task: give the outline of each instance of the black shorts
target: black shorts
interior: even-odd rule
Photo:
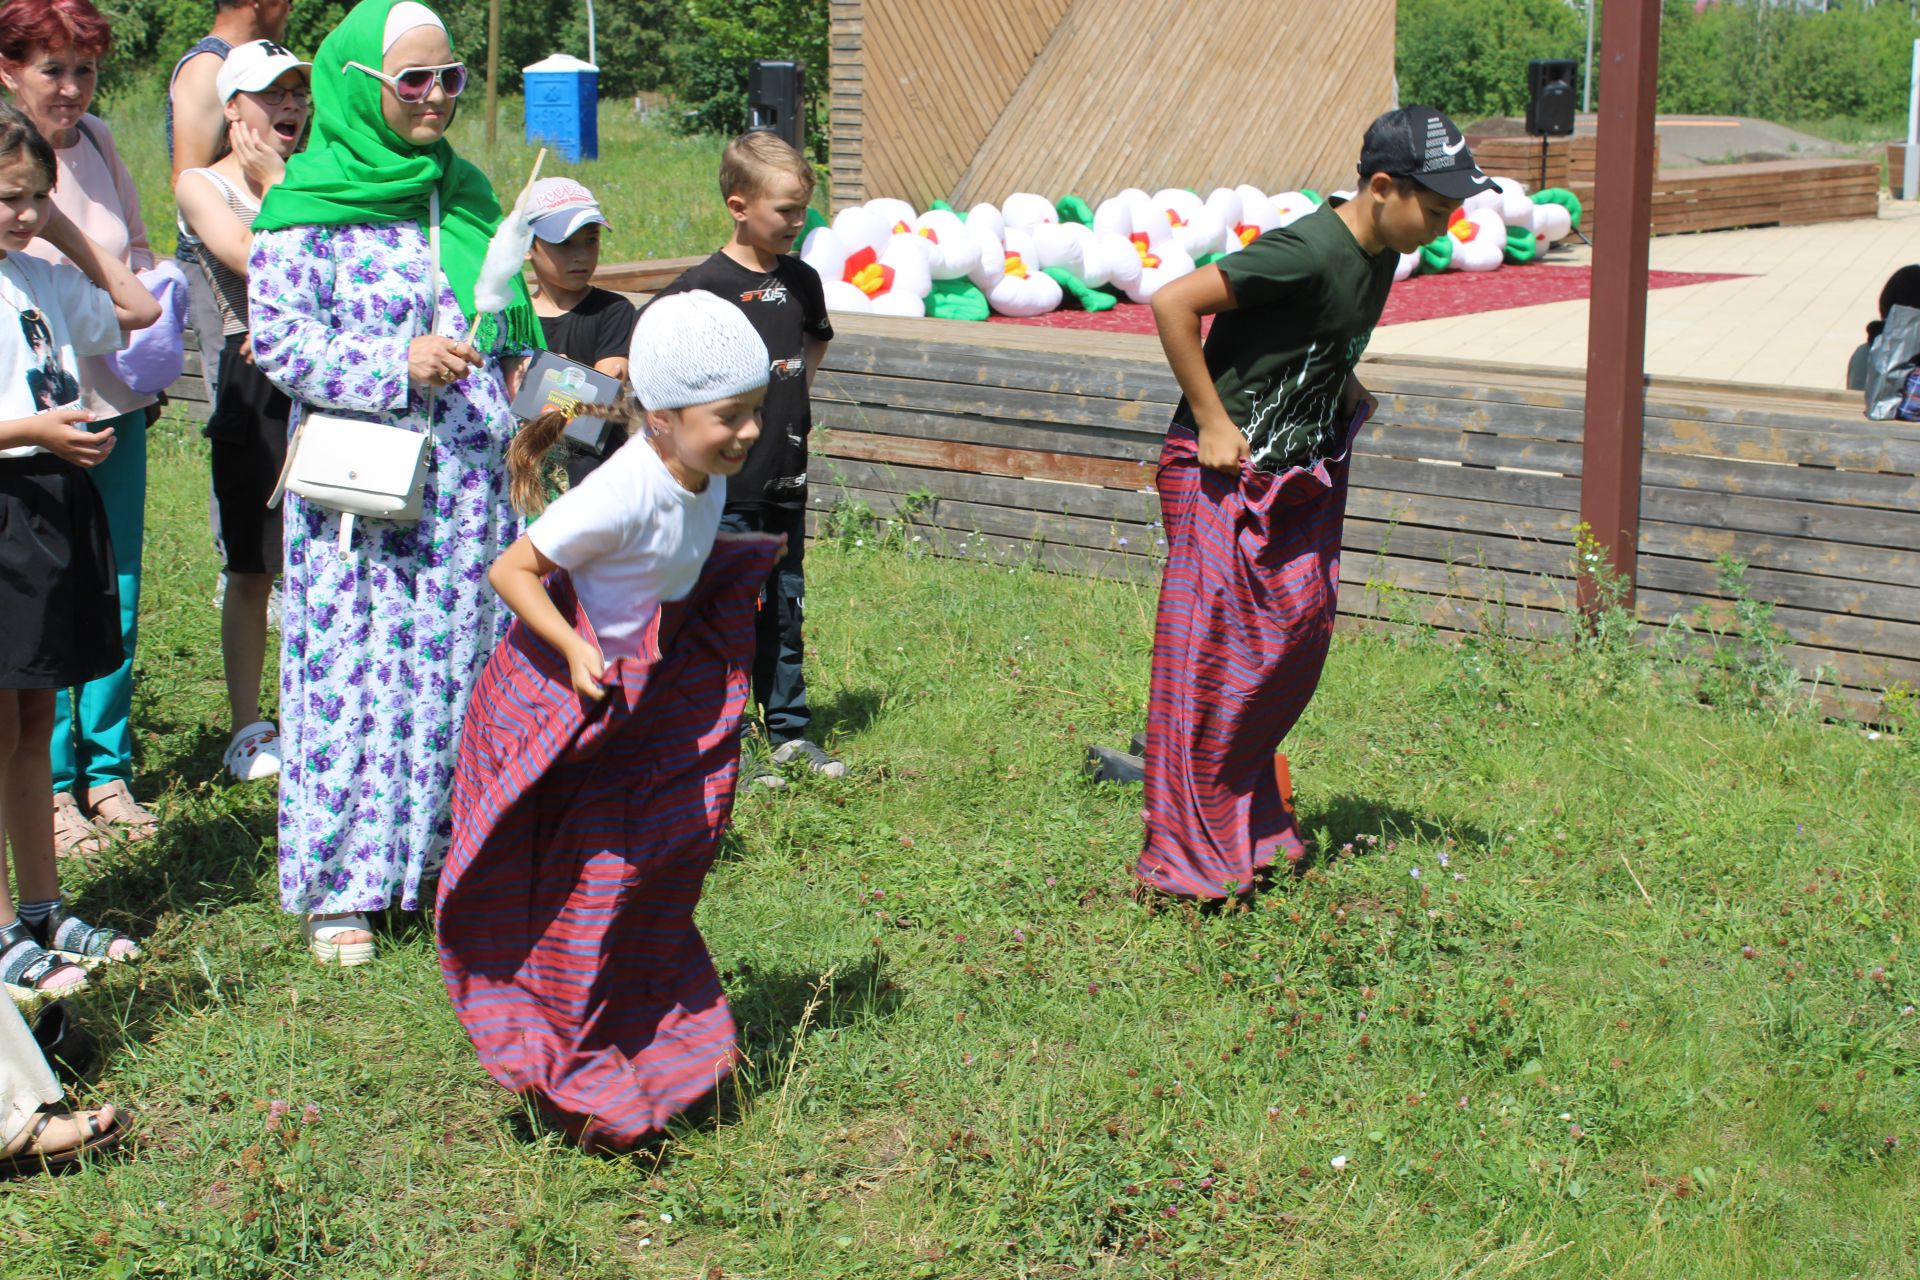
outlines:
[[[214,522],[228,573],[279,574],[282,560],[282,512],[266,508],[286,458],[290,400],[240,353],[245,335],[232,335],[227,339],[219,360],[219,395],[205,431],[211,443]]]
[[[94,483],[81,467],[44,452],[23,458],[0,458],[0,689],[59,689],[75,687],[114,672],[124,661],[116,567],[104,507]]]

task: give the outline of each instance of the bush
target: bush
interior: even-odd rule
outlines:
[[[1586,31],[1583,14],[1561,0],[1399,0],[1396,63],[1400,102],[1433,105],[1463,123],[1491,116],[1524,114],[1527,104],[1527,63],[1534,58],[1582,58]]]
[[[1889,4],[1827,9],[1767,3],[1715,3],[1698,10],[1693,0],[1663,0],[1657,108],[1668,113],[1744,115],[1777,120],[1821,119],[1838,117],[1887,122],[1905,114],[1913,43],[1920,29],[1911,9]],[[1536,57],[1584,58],[1584,6],[1554,0],[1400,0],[1396,66],[1402,102],[1427,102],[1466,122],[1488,115],[1523,115],[1526,107],[1526,61]],[[1605,86],[1595,78],[1595,101]]]
[[[113,23],[114,46],[103,67],[102,86],[112,98],[161,93],[179,56],[210,28],[212,9],[210,0],[120,0],[103,8]],[[685,0],[603,0],[595,6],[601,95],[622,96],[638,91],[661,89],[668,81],[667,45],[682,25]],[[558,51],[585,58],[588,52],[585,0],[569,0],[557,10],[528,0],[503,0],[500,76],[501,93],[519,93],[522,67]],[[455,50],[471,64],[475,77],[474,91],[483,91],[487,49],[487,0],[439,0],[433,6],[447,24]],[[308,58],[351,7],[349,0],[301,0],[292,7],[286,43]]]
[[[806,67],[808,149],[816,164],[826,161],[828,133],[828,0],[685,0],[686,26],[670,52],[672,92],[686,106],[685,127],[690,131],[736,134],[747,127],[746,93],[749,62],[758,59],[795,59]]]

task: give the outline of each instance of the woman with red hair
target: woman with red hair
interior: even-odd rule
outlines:
[[[112,427],[118,441],[109,460],[90,472],[103,500],[118,571],[125,662],[114,672],[59,697],[51,752],[56,850],[62,854],[94,852],[115,836],[137,841],[153,834],[158,822],[131,794],[132,754],[130,719],[146,488],[146,433],[155,396],[130,389],[103,355],[80,359],[82,406],[93,413],[96,428]],[[104,121],[88,113],[96,86],[99,60],[111,44],[109,20],[87,0],[5,0],[0,3],[0,82],[57,152],[54,204],[105,251],[138,272],[154,265],[135,184]],[[24,251],[57,263],[67,259],[42,239]]]

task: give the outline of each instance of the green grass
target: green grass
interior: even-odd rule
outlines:
[[[718,164],[725,139],[709,135],[685,136],[670,131],[659,117],[642,120],[617,100],[600,104],[600,158],[570,165],[551,151],[542,169],[543,176],[573,176],[594,191],[612,226],[603,241],[602,262],[689,256],[717,249],[730,234],[731,222],[717,189]],[[177,239],[160,107],[157,100],[137,97],[103,103],[98,109],[112,128],[139,191],[151,241],[158,255],[171,255]],[[531,170],[538,148],[524,142],[520,98],[500,100],[496,146],[487,149],[481,95],[476,87],[449,135],[458,153],[487,172],[504,206],[515,198]]]
[[[1289,743],[1303,819],[1330,856],[1240,914],[1150,913],[1128,899],[1140,795],[1079,780],[1084,743],[1121,741],[1142,722],[1152,589],[1040,574],[1020,565],[919,559],[870,531],[810,551],[810,675],[821,729],[855,774],[744,798],[698,914],[743,1026],[747,1054],[720,1120],[678,1133],[657,1159],[601,1160],[529,1133],[520,1109],[479,1068],[443,994],[426,923],[397,919],[374,965],[346,973],[316,969],[274,899],[272,791],[217,780],[224,725],[201,441],[172,422],[156,431],[139,689],[140,794],[158,798],[163,834],[72,877],[82,910],[145,935],[150,958],[106,973],[79,1005],[105,1052],[83,1100],[115,1099],[140,1112],[131,1156],[0,1196],[7,1276],[860,1277],[1897,1277],[1920,1268],[1920,1031],[1909,939],[1920,926],[1916,759],[1910,738],[1696,706],[1626,662],[1368,637],[1337,642],[1319,695]]]

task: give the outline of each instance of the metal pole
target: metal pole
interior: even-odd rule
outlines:
[[[486,145],[491,150],[495,145],[497,137],[497,98],[499,55],[501,36],[501,0],[489,0],[488,17],[488,50],[487,54],[485,110],[486,120]]]
[[[1586,51],[1582,79],[1582,113],[1590,113],[1592,109],[1591,81],[1594,51],[1594,0],[1586,0]]]
[[[1607,217],[1595,233],[1589,323],[1581,515],[1629,591],[1624,604],[1631,609],[1637,559],[1644,396],[1644,365],[1660,0],[1609,0],[1603,19],[1602,46],[1610,88],[1597,122],[1596,188],[1607,192]],[[1581,606],[1590,613],[1598,604],[1590,578],[1581,577]]]
[[[588,61],[598,68],[595,12],[592,0],[586,0],[588,50],[589,56]]]
[[[1920,38],[1914,41],[1913,63],[1911,76],[1909,117],[1900,194],[1903,199],[1912,200],[1920,195]]]

